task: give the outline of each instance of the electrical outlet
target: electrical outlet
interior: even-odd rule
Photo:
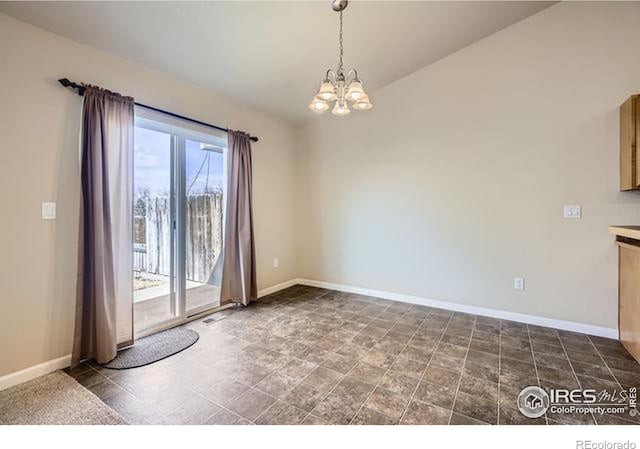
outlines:
[[[520,277],[515,277],[514,280],[514,289],[519,290],[524,290],[524,278]]]
[[[276,257],[273,261],[273,266],[274,268],[278,268],[279,266],[279,261]]]
[[[566,218],[573,218],[571,219],[581,218],[581,206],[579,205],[564,205],[563,210],[563,217]]]

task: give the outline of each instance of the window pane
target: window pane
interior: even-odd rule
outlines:
[[[186,307],[187,311],[219,305],[222,270],[222,250],[224,195],[224,148],[199,141],[187,139],[185,163],[186,168],[185,229],[185,238]]]
[[[134,133],[134,313],[134,330],[139,331],[155,326],[176,316],[176,312],[171,300],[171,281],[173,252],[171,248],[172,221],[171,212],[171,136],[167,133],[136,127]]]

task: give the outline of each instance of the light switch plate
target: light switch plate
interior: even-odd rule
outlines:
[[[581,218],[581,206],[579,205],[564,205],[563,210],[563,217],[566,218]]]
[[[519,290],[524,290],[524,278],[520,277],[515,277],[514,280],[514,289]]]
[[[279,261],[277,258],[273,260],[273,266],[274,268],[278,268],[279,266]]]
[[[42,205],[42,219],[45,220],[52,220],[56,218],[56,203],[54,202],[43,202]]]

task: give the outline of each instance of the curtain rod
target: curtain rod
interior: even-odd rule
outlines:
[[[169,115],[173,117],[181,119],[226,132],[229,132],[228,128],[218,126],[184,116],[168,111],[144,104],[135,102],[135,105],[141,107],[151,110]],[[83,96],[86,89],[84,85],[75,83],[67,78],[62,78],[57,80],[62,86],[77,90],[78,95]],[[250,136],[250,140],[254,142],[258,142],[258,137]]]

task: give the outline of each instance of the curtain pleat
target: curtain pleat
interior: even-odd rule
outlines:
[[[225,225],[223,269],[220,300],[222,304],[234,302],[246,305],[257,298],[256,264],[252,206],[252,171],[251,142],[248,134],[242,132],[229,130],[228,137],[228,172],[227,201]]]
[[[132,233],[133,229],[132,217],[133,189],[132,175],[133,163],[134,99],[91,86],[86,86],[83,109],[82,128],[81,184],[82,190],[78,259],[78,270],[75,331],[71,366],[76,366],[82,359],[93,358],[99,363],[105,363],[115,358],[118,346],[131,343],[133,339]]]

